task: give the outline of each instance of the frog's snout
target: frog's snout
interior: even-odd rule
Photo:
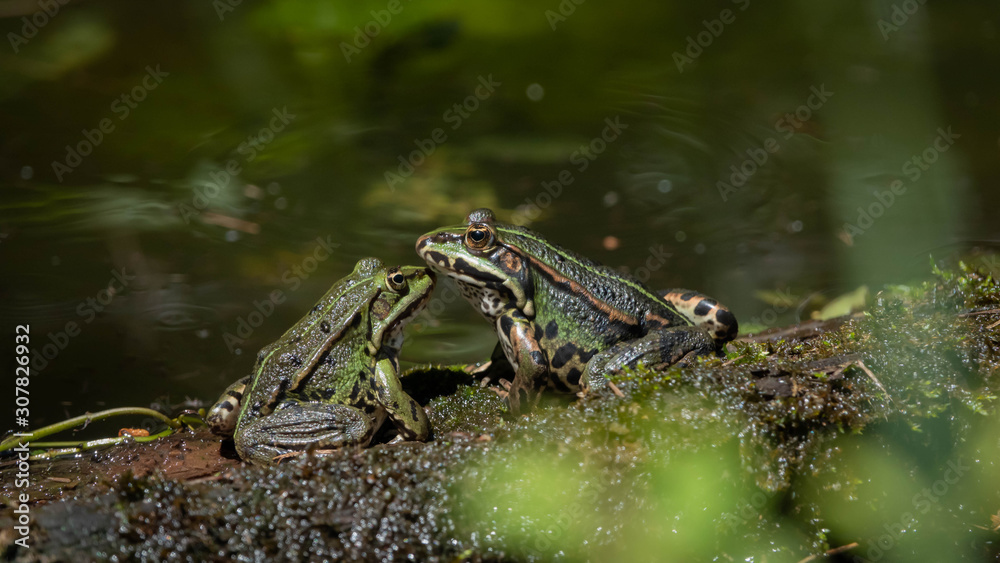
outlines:
[[[424,253],[427,246],[431,242],[430,240],[431,234],[426,234],[418,238],[415,248],[417,253],[422,257],[424,257]]]
[[[439,268],[445,270],[451,269],[451,261],[445,252],[441,252],[441,245],[442,241],[441,233],[437,232],[433,232],[424,235],[419,238],[416,244],[416,252],[427,264],[433,268]]]

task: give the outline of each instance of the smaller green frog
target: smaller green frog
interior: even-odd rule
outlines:
[[[312,449],[321,450],[353,446],[366,447],[387,417],[399,431],[394,441],[407,440],[427,441],[431,429],[424,409],[400,387],[398,360],[403,326],[421,311],[431,296],[436,277],[425,267],[387,267],[376,258],[366,258],[359,261],[351,274],[336,282],[311,311],[276,341],[260,350],[252,373],[227,388],[205,417],[214,434],[233,437],[239,456],[260,466]]]

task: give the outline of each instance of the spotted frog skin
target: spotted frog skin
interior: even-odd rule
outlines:
[[[425,267],[387,267],[374,257],[360,260],[351,274],[335,283],[311,311],[276,341],[260,350],[252,374],[229,386],[205,418],[214,433],[233,437],[239,456],[258,465],[272,464],[276,459],[307,451],[367,445],[387,417],[398,430],[397,439],[426,441],[431,431],[424,409],[402,390],[398,376],[398,354],[402,341],[402,327],[426,305],[434,286],[434,274]]]
[[[680,289],[654,293],[633,278],[551,243],[530,229],[498,222],[490,209],[477,209],[469,214],[464,224],[435,230],[420,237],[416,245],[417,253],[432,267],[455,279],[464,297],[494,326],[502,352],[516,372],[507,396],[512,412],[519,412],[521,403],[537,401],[538,391],[548,388],[571,394],[608,384],[605,376],[641,364],[653,367],[671,365],[690,353],[699,354],[716,353],[739,332],[736,319],[727,308],[700,293]]]

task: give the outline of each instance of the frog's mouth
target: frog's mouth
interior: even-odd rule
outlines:
[[[431,299],[432,291],[428,291],[419,298],[413,301],[399,316],[394,330],[399,331],[408,323],[421,313]],[[428,275],[433,277],[434,273],[428,270]]]
[[[397,316],[393,324],[393,332],[401,331],[403,327],[423,310],[431,299],[435,285],[436,277],[434,271],[429,268],[425,268],[424,273],[429,279],[431,283],[426,292],[413,299]]]
[[[425,268],[425,274],[430,278],[431,284],[426,292],[413,299],[406,306],[390,323],[388,328],[381,339],[382,346],[387,346],[398,350],[401,347],[403,338],[403,330],[407,324],[421,313],[431,299],[435,283],[435,274],[431,269]]]

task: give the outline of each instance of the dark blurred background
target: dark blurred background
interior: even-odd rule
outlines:
[[[227,384],[247,373],[256,350],[277,338],[362,256],[376,255],[388,263],[418,263],[412,244],[422,232],[461,221],[470,209],[487,206],[569,248],[635,274],[653,287],[690,287],[713,295],[734,309],[744,329],[758,330],[806,319],[836,298],[927,278],[931,261],[997,248],[1000,53],[995,2],[842,1],[596,2],[332,2],[316,0],[110,1],[0,0],[0,269],[0,316],[12,351],[14,325],[30,324],[33,352],[32,427],[109,406],[214,400]],[[403,358],[415,362],[467,362],[487,357],[496,339],[463,301],[445,298],[412,331]]]

